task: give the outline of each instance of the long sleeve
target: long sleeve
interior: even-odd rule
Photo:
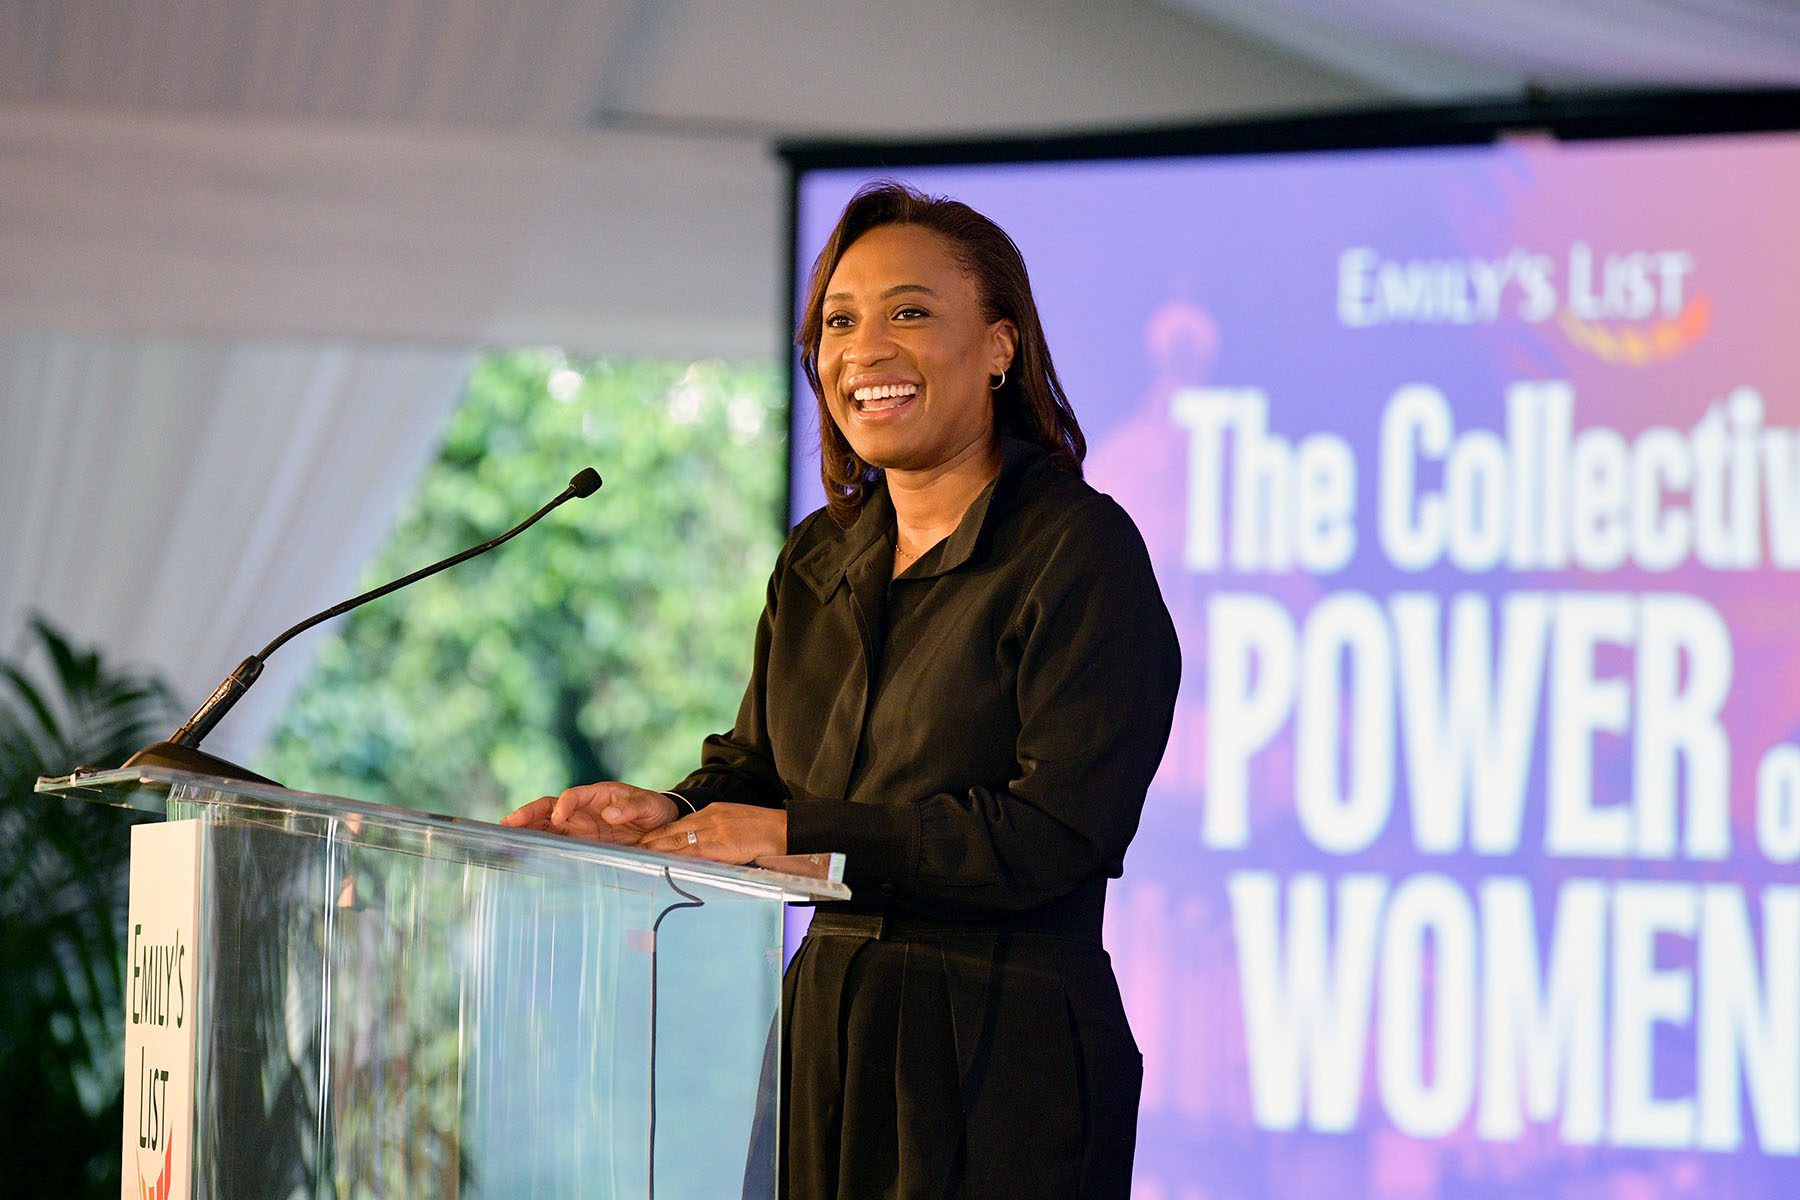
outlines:
[[[948,739],[1006,738],[1012,768],[1007,779],[918,795],[889,795],[858,803],[797,796],[789,802],[789,847],[797,853],[834,849],[848,853],[848,882],[939,910],[1028,909],[1067,894],[1091,877],[1117,874],[1168,736],[1180,671],[1178,644],[1139,534],[1114,503],[1089,493],[1091,498],[1047,536],[1030,539],[1015,556],[1027,567],[1011,585],[994,589],[993,573],[977,574],[964,600],[1007,608],[999,636],[1001,673],[1010,675],[1015,721],[970,728],[952,711],[909,751],[929,759]],[[942,699],[954,705],[959,684],[953,681]],[[923,771],[900,769],[900,777],[931,773],[928,760]]]

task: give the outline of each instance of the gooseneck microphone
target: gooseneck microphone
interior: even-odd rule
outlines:
[[[338,604],[290,627],[257,653],[243,660],[169,739],[144,748],[127,760],[123,767],[167,767],[243,781],[270,783],[274,781],[198,749],[200,743],[258,678],[268,657],[293,637],[325,621],[496,548],[528,528],[569,499],[589,497],[602,486],[602,479],[592,467],[578,471],[564,491],[521,523],[497,537]]]

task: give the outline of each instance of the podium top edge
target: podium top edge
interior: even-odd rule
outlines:
[[[159,767],[80,770],[63,777],[39,777],[33,791],[164,816],[170,801],[199,805],[230,815],[263,820],[284,814],[329,820],[334,836],[356,841],[396,835],[442,850],[478,848],[487,856],[518,867],[535,860],[579,869],[585,864],[737,892],[766,899],[806,903],[850,899],[850,889],[841,882],[841,856],[801,856],[826,860],[820,878],[749,866],[726,865],[629,846],[583,840],[539,831],[517,829],[478,819],[396,807]]]

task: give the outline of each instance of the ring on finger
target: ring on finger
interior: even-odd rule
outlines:
[[[696,830],[690,830],[686,832],[686,842],[689,847],[697,845],[699,838]]]

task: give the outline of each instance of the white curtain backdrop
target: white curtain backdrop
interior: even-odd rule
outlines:
[[[334,343],[0,334],[0,631],[19,638],[31,610],[41,611],[79,640],[102,643],[111,659],[162,671],[191,708],[240,660],[290,624],[347,596],[431,457],[469,369],[467,352]],[[311,657],[302,643],[275,654],[264,677],[209,739],[207,749],[241,761],[260,743]]]
[[[766,357],[780,349],[780,168],[755,140],[524,133],[28,108],[0,112],[0,649],[13,650],[30,611],[41,611],[76,638],[165,674],[190,706],[285,626],[348,595],[429,461],[478,347],[555,344],[585,352],[674,357]],[[286,646],[206,746],[240,761],[252,755],[312,658],[312,637]]]
[[[192,700],[285,624],[342,596],[410,491],[478,348],[545,344],[613,356],[777,361],[786,355],[785,174],[770,148],[779,137],[1025,130],[1301,108],[1361,100],[1364,87],[1145,1],[1005,0],[823,10],[811,0],[754,3],[534,0],[500,9],[484,0],[411,0],[350,6],[328,0],[60,0],[0,5],[0,650],[35,608],[108,653],[165,670]],[[311,656],[306,640],[285,648],[209,745],[242,758]],[[869,47],[879,46],[883,86],[869,87]]]

